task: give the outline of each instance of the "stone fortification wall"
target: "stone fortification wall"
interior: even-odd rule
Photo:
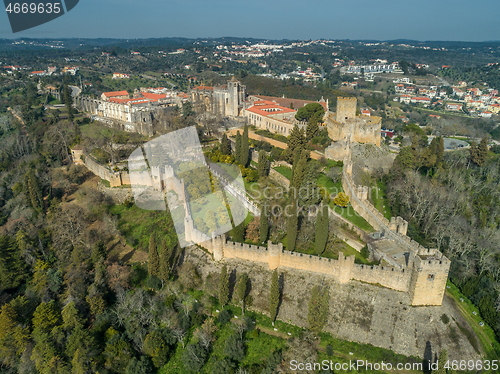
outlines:
[[[408,225],[409,224],[400,217],[391,217],[390,221],[382,215],[383,214],[368,201],[369,188],[365,186],[356,186],[352,178],[352,162],[346,158],[344,165],[342,179],[342,185],[345,193],[349,196],[350,202],[356,212],[366,220],[377,231],[383,230],[387,228],[392,231],[399,233],[404,236],[406,236]]]
[[[408,292],[412,273],[409,268],[399,269],[393,267],[375,266],[354,264],[354,267],[351,272],[351,279],[369,283],[376,284],[399,291]]]
[[[284,251],[281,243],[277,245],[268,242],[268,247],[263,247],[227,241],[224,234],[211,240],[201,244],[205,248],[214,255],[215,260],[220,260],[224,258],[245,260],[268,265],[271,270],[280,267],[309,271],[330,276],[343,284],[351,280],[356,280],[376,284],[399,291],[408,292],[412,275],[411,269],[407,268],[399,270],[391,267],[359,265],[354,263],[355,256],[344,257],[343,253],[339,253],[339,260],[331,259],[294,252]]]

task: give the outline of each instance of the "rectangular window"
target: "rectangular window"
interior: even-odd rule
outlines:
[[[429,281],[433,281],[434,279],[434,274],[428,274],[428,279]]]

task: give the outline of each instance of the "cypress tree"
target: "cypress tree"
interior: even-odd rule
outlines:
[[[279,301],[280,297],[279,282],[279,275],[277,269],[275,269],[272,274],[271,281],[271,285],[269,297],[269,307],[270,317],[273,322],[276,319],[278,311]]]
[[[300,204],[304,206],[311,206],[315,205],[319,203],[321,198],[320,193],[318,186],[316,182],[317,176],[317,168],[315,163],[309,163],[304,174],[304,176],[300,186],[300,191],[299,196],[300,200]]]
[[[440,353],[438,359],[438,369],[433,371],[433,374],[446,374],[447,372],[446,368],[444,367],[446,363],[448,360],[448,354],[446,349],[443,349]]]
[[[478,165],[481,166],[486,162],[488,153],[488,141],[487,137],[484,137],[481,141],[478,147],[477,152]]]
[[[166,243],[166,239],[163,239],[161,247],[160,258],[159,278],[163,281],[161,282],[167,281],[170,275],[170,262],[171,252]]]
[[[263,243],[267,240],[269,229],[268,215],[267,208],[268,208],[266,203],[263,203],[261,207],[260,224],[260,231],[259,229],[260,237],[260,242]]]
[[[472,162],[479,165],[479,153],[477,145],[475,141],[472,141],[472,142],[469,149],[469,157]]]
[[[308,122],[307,126],[306,127],[306,141],[310,141],[313,138],[318,135],[319,131],[319,126],[317,118],[313,117],[311,117]]]
[[[325,201],[321,206],[316,222],[315,235],[315,253],[319,255],[324,252],[328,238],[329,225],[328,206]]]
[[[329,304],[329,294],[327,289],[320,290],[319,286],[314,286],[311,293],[311,297],[309,301],[308,308],[308,314],[307,318],[309,327],[310,330],[317,333],[321,332],[327,321],[328,316]]]
[[[298,228],[298,221],[297,202],[297,198],[293,195],[290,204],[291,209],[287,209],[289,213],[289,217],[287,217],[287,251],[294,251],[295,247]]]
[[[39,181],[32,169],[26,173],[24,177],[24,191],[28,199],[28,203],[36,210],[41,209],[43,205],[42,200],[43,202],[42,195],[42,190]]]
[[[219,286],[219,301],[222,307],[224,307],[229,301],[229,275],[227,271],[227,266],[225,265],[224,264],[221,270]]]
[[[233,241],[238,242],[243,242],[245,233],[244,223],[242,221],[242,223],[234,227],[231,231],[231,236]]]
[[[243,134],[241,140],[240,164],[246,167],[248,165],[249,157],[249,142],[248,129],[248,125],[245,125],[244,128]]]
[[[290,186],[294,178],[295,171],[297,168],[300,158],[300,152],[296,152],[294,155],[294,158],[292,166],[292,171],[290,181]]]
[[[225,132],[222,137],[221,144],[221,150],[222,154],[226,155],[230,155],[231,153],[231,149],[230,142]]]
[[[242,310],[242,314],[244,314],[244,302],[247,295],[248,281],[248,275],[244,272],[240,277],[238,281],[237,288],[237,297],[239,302],[240,302]]]
[[[436,164],[440,164],[442,162],[444,154],[444,140],[442,136],[438,137],[437,151],[437,155]]]
[[[265,151],[261,151],[259,152],[258,165],[258,169],[257,169],[259,176],[259,178],[269,175],[270,164]]]
[[[302,129],[301,131],[297,125],[295,125],[290,134],[288,141],[288,150],[289,148],[292,156],[292,158],[294,153],[298,150],[302,151],[305,147],[305,139]]]
[[[292,180],[290,186],[293,187],[297,189],[301,187],[307,168],[307,153],[306,151],[302,151],[300,158],[296,166],[295,164],[293,168],[293,173]]]
[[[240,132],[238,131],[236,135],[235,146],[235,159],[237,163],[240,163],[241,157],[242,139]]]
[[[160,273],[160,264],[159,257],[155,240],[153,234],[151,234],[149,244],[148,266],[148,270],[149,274],[154,276],[159,277]]]

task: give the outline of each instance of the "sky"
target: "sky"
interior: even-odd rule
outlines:
[[[69,38],[73,37],[90,38],[136,38],[181,37],[195,38],[232,36],[265,39],[319,39],[389,40],[402,39],[422,40],[483,41],[500,40],[499,18],[500,14],[500,0],[386,0],[255,0],[249,1],[235,0],[80,0],[79,4],[68,13],[46,24],[13,34],[5,11],[0,14],[0,38]]]

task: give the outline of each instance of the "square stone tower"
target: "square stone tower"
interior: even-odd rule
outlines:
[[[356,117],[357,99],[354,97],[338,97],[337,100],[336,121],[343,124],[347,122],[347,120],[355,119]]]

